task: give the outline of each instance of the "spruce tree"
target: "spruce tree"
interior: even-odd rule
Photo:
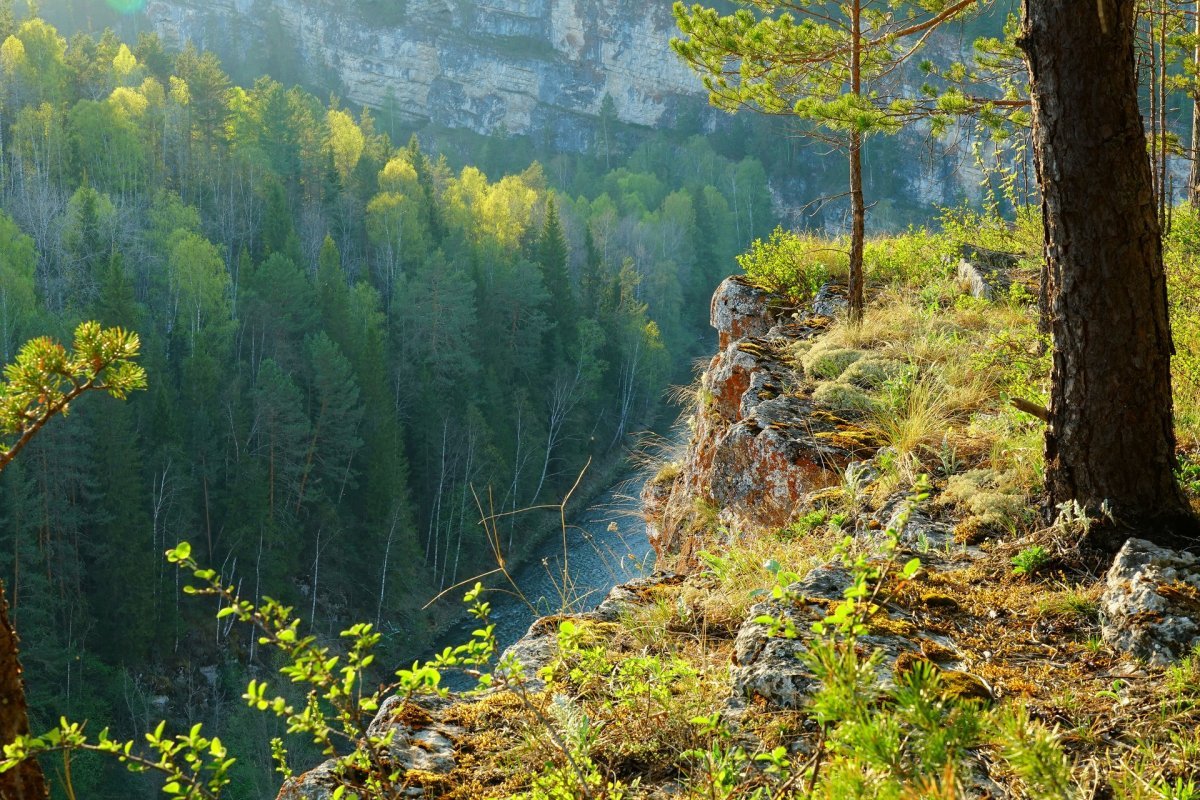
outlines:
[[[562,359],[575,340],[577,321],[576,301],[572,290],[568,268],[569,250],[552,194],[548,199],[544,225],[537,246],[537,258],[549,297],[547,316],[556,326],[550,337],[552,342],[550,349],[551,364],[556,363]]]

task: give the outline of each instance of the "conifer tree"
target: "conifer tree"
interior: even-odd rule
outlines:
[[[552,335],[553,345],[550,353],[553,362],[559,360],[575,340],[577,310],[568,270],[568,247],[558,214],[554,196],[548,198],[544,225],[537,246],[537,260],[542,269],[543,281],[548,293],[550,305],[547,316],[556,324]]]
[[[871,134],[898,132],[917,110],[917,104],[893,91],[887,79],[920,49],[933,29],[959,18],[980,4],[981,0],[930,3],[907,0],[844,0],[816,5],[805,0],[740,0],[743,6],[730,16],[697,4],[689,8],[679,1],[674,13],[684,37],[671,42],[675,50],[703,79],[712,104],[731,112],[747,106],[769,114],[793,115],[814,126],[805,132],[846,152],[849,160],[849,188],[852,215],[850,253],[850,315],[853,322],[861,319],[864,305],[863,276],[866,206],[863,188],[862,148]]]
[[[1167,546],[1197,546],[1200,528],[1177,481],[1171,365],[1173,351],[1161,238],[1142,117],[1139,112],[1133,41],[1136,0],[1107,0],[1099,7],[1082,10],[1071,0],[1025,0],[1022,44],[1031,70],[1036,164],[1042,194],[1053,341],[1052,385],[1046,437],[1046,489],[1049,514],[1063,504],[1077,504],[1102,522],[1090,536],[1113,552],[1133,533]]]
[[[89,391],[104,391],[119,399],[146,386],[145,374],[133,361],[140,347],[138,337],[116,329],[104,330],[96,323],[85,323],[77,329],[73,349],[69,350],[47,338],[36,339],[24,345],[13,364],[6,366],[0,388],[0,474],[53,418],[65,412],[70,403]],[[9,620],[7,599],[0,585],[0,743],[7,743],[30,732],[16,633]],[[48,794],[42,772],[36,761],[25,761],[16,768],[0,774],[0,797],[16,800],[43,800]]]

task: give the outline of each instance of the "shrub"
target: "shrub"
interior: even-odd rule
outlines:
[[[876,357],[866,357],[851,364],[840,376],[840,380],[868,390],[876,390],[882,388],[888,381],[897,378],[909,367],[895,360]]]
[[[924,230],[910,228],[906,233],[868,241],[865,246],[864,257],[865,267],[873,280],[885,283],[911,284],[928,282],[931,278],[944,277],[950,271],[951,257],[956,249],[955,244],[949,237]]]
[[[828,409],[838,411],[846,411],[869,412],[876,408],[876,404],[867,394],[857,387],[851,384],[838,381],[823,383],[817,386],[813,393],[813,400],[816,405]]]
[[[831,273],[846,272],[847,255],[836,243],[776,228],[767,242],[755,240],[749,252],[738,257],[738,263],[753,282],[796,301],[808,300],[829,280]]]

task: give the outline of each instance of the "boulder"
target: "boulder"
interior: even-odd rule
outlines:
[[[790,585],[789,592],[795,600],[771,599],[752,606],[736,637],[732,674],[732,685],[735,699],[762,701],[775,708],[800,708],[819,686],[815,677],[801,659],[807,651],[806,643],[812,636],[811,625],[825,616],[823,608],[817,601],[840,600],[852,580],[849,572],[842,567],[827,566],[814,569],[803,581]],[[757,621],[761,617],[770,617],[794,629],[795,637],[789,638],[782,629],[773,636],[769,627]]]
[[[810,492],[837,484],[841,479],[841,467],[849,460],[847,453],[813,436],[812,431],[801,425],[790,426],[785,423],[763,424],[763,420],[755,418],[732,425],[715,441],[703,491],[720,510],[722,520],[739,529],[767,529],[784,527],[791,521],[799,504]]]
[[[1016,258],[1011,254],[979,248],[975,248],[958,261],[957,278],[967,292],[977,299],[992,300],[1000,293],[1006,291],[1011,284],[1010,272],[1016,264]]]
[[[448,774],[456,767],[455,742],[463,733],[461,729],[439,721],[440,713],[450,705],[450,701],[427,697],[406,701],[395,695],[386,699],[368,728],[368,735],[382,737],[392,730],[393,736],[387,757],[389,767],[403,774],[409,771],[437,774]],[[310,771],[285,782],[276,800],[329,800],[339,784],[334,761],[327,761]],[[418,788],[410,791],[409,796],[423,797],[423,791]]]
[[[812,624],[825,618],[830,603],[841,601],[853,579],[851,573],[841,565],[827,564],[811,571],[804,579],[789,586],[787,598],[760,602],[751,608],[736,637],[731,678],[735,704],[746,700],[764,702],[771,708],[800,709],[819,687],[819,682],[802,659],[813,637]],[[893,682],[895,666],[901,655],[919,653],[914,637],[880,631],[859,638],[863,656],[879,651],[882,656],[878,670],[880,689],[885,689]],[[757,621],[761,617],[771,617],[786,625],[773,635],[770,627]]]
[[[811,309],[815,315],[832,318],[837,316],[848,308],[847,289],[843,286],[837,284],[827,283],[819,289],[811,303]]]
[[[1102,635],[1106,643],[1116,649],[1156,665],[1165,665],[1183,657],[1200,644],[1200,557],[1158,546],[1142,539],[1132,538],[1125,543],[1108,572],[1101,602]]]
[[[713,529],[716,521],[735,532],[783,527],[790,521],[799,503],[811,492],[837,483],[852,454],[830,441],[836,426],[826,417],[813,416],[813,405],[800,388],[801,379],[785,356],[789,344],[819,335],[828,321],[798,314],[779,319],[788,306],[784,298],[769,294],[736,276],[723,281],[712,302],[712,323],[720,335],[721,349],[701,378],[700,401],[691,420],[692,436],[678,472],[667,480],[649,482],[642,493],[650,540],[662,564],[685,570],[697,566],[697,554],[708,545],[696,533]],[[831,287],[826,300],[832,304],[839,298]]]
[[[749,337],[762,337],[775,325],[772,304],[773,295],[753,285],[742,276],[733,276],[723,281],[714,294],[710,309],[710,323],[719,334],[719,349],[724,350],[732,342]]]

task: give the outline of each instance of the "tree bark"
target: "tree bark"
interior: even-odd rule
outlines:
[[[1046,436],[1046,492],[1050,517],[1058,504],[1076,500],[1094,517],[1111,517],[1112,523],[1095,526],[1095,545],[1116,550],[1131,532],[1165,545],[1200,544],[1186,501],[1177,484],[1170,367],[1172,351],[1161,237],[1143,123],[1139,113],[1133,48],[1135,0],[1025,0],[1022,45],[1030,68],[1036,162],[1045,218],[1048,289],[1054,345],[1050,418]]]
[[[864,280],[865,207],[862,183],[861,150],[861,135],[856,131],[851,133],[850,160],[852,219],[851,245],[849,271],[849,319],[852,324],[857,325],[863,320],[865,303]]]
[[[19,659],[19,639],[9,620],[8,607],[2,584],[0,587],[0,745],[10,744],[18,737],[30,734],[21,667]],[[0,774],[0,798],[7,800],[44,800],[49,797],[42,769],[35,760],[27,760],[14,769]]]
[[[849,270],[849,317],[851,324],[858,325],[863,320],[865,300],[863,267],[865,236],[865,204],[864,200],[861,155],[863,134],[855,128],[850,131],[849,159],[850,163],[850,186],[852,213],[851,247]],[[863,44],[862,37],[861,2],[855,0],[852,7],[851,82],[851,91],[856,96],[861,94],[861,60]]]
[[[1200,77],[1193,78],[1192,97],[1192,122],[1191,155],[1192,161],[1189,179],[1189,200],[1194,207],[1200,206],[1200,87],[1195,82],[1200,81]],[[1193,33],[1196,38],[1193,50],[1193,63],[1200,68],[1200,0],[1196,1],[1193,10]]]

